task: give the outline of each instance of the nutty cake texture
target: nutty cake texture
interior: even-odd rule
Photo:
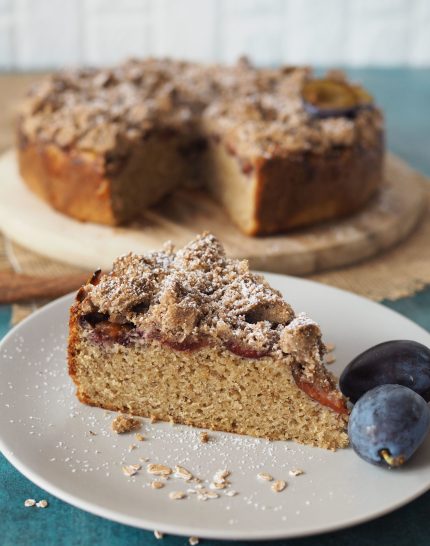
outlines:
[[[163,250],[144,255],[129,254],[118,258],[109,274],[97,272],[88,283],[80,289],[70,315],[69,372],[77,387],[77,396],[84,403],[129,414],[220,430],[274,439],[291,439],[304,443],[332,449],[348,445],[346,428],[348,411],[343,397],[336,387],[335,379],[321,363],[324,350],[318,325],[303,314],[296,315],[290,305],[262,277],[249,271],[247,262],[227,258],[219,241],[211,234],[203,234],[178,251],[168,244]]]
[[[342,74],[330,73],[325,80],[317,80],[307,67],[284,67],[277,69],[257,69],[244,59],[233,66],[209,66],[170,60],[145,59],[128,61],[111,69],[89,69],[58,73],[42,81],[32,89],[22,107],[18,125],[18,155],[21,174],[29,187],[58,210],[80,220],[116,225],[131,221],[178,187],[191,184],[203,187],[220,203],[243,232],[253,235],[280,232],[296,227],[349,214],[359,209],[376,191],[382,180],[383,152],[383,124],[381,114],[363,89],[347,82]]]

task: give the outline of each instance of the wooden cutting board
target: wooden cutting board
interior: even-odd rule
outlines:
[[[29,191],[19,176],[14,152],[10,151],[0,157],[0,229],[14,241],[36,252],[53,259],[89,269],[109,269],[114,258],[129,251],[142,252],[159,248],[168,239],[179,247],[198,233],[208,229],[222,240],[230,256],[249,259],[252,269],[302,275],[353,263],[375,255],[404,239],[417,224],[424,210],[422,183],[425,178],[392,154],[387,157],[385,183],[379,193],[360,213],[343,220],[330,222],[284,235],[253,238],[243,235],[231,222],[221,208],[206,195],[195,191],[178,191],[159,206],[148,211],[140,224],[124,228],[115,228],[76,221],[55,211]]]

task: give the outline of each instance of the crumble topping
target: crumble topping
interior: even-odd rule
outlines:
[[[158,339],[174,348],[181,349],[196,348],[215,343],[242,357],[257,358],[271,354],[292,356],[291,364],[294,377],[301,384],[305,381],[319,385],[320,392],[311,394],[325,400],[326,393],[335,389],[335,379],[325,371],[322,361],[324,350],[319,326],[303,313],[296,316],[289,304],[285,302],[280,292],[272,288],[262,276],[251,272],[247,262],[228,258],[220,242],[211,234],[205,233],[198,236],[183,248],[175,251],[170,243],[163,250],[143,255],[129,254],[116,260],[110,273],[93,276],[92,280],[80,290],[79,312],[81,324],[89,329],[89,335],[98,336],[102,340],[117,340],[124,343]],[[117,426],[122,427],[125,416],[120,415]]]
[[[161,251],[142,256],[131,254],[121,257],[114,262],[112,272],[102,275],[97,285],[87,284],[84,289],[86,294],[80,306],[84,314],[98,313],[108,317],[111,322],[133,324],[137,332],[143,335],[159,334],[173,343],[192,343],[202,339],[215,338],[233,346],[234,350],[239,353],[245,348],[257,352],[260,356],[279,349],[283,330],[295,317],[293,309],[283,300],[281,293],[273,289],[262,276],[250,272],[247,262],[227,258],[223,247],[213,235],[207,233],[197,237],[182,249],[174,252],[171,246]],[[319,329],[315,323],[312,331],[314,344],[319,347],[320,341]],[[298,318],[288,330],[294,331]]]
[[[356,140],[373,146],[382,126],[382,116],[375,107],[358,113],[356,119],[337,118],[322,120],[309,115],[304,108],[301,92],[304,82],[313,76],[309,67],[282,67],[278,69],[257,69],[243,59],[233,66],[207,65],[164,59],[130,60],[111,68],[64,71],[53,75],[33,87],[21,110],[21,132],[28,138],[54,143],[63,148],[74,147],[83,151],[124,156],[134,144],[142,141],[154,132],[172,131],[179,134],[200,134],[202,122],[208,129],[224,136],[227,142],[235,142],[241,154],[270,156],[274,154],[311,150],[319,152],[334,146],[349,146]]]

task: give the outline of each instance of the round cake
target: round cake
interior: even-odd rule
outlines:
[[[348,82],[342,73],[333,71],[318,79],[307,67],[284,67],[276,69],[256,69],[244,58],[233,66],[205,65],[169,60],[129,60],[111,69],[84,69],[53,74],[32,88],[22,106],[18,122],[18,156],[21,175],[29,188],[59,211],[79,220],[111,225],[123,225],[134,221],[147,208],[157,203],[180,186],[197,186],[210,193],[226,211],[235,224],[246,234],[257,235],[286,232],[290,229],[348,215],[360,209],[376,192],[383,179],[384,140],[383,119],[371,96],[360,86]]]

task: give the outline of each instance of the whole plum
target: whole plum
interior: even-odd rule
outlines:
[[[410,389],[400,385],[381,385],[365,393],[355,405],[350,415],[348,430],[350,441],[353,448],[360,457],[373,464],[391,467],[399,467],[409,459],[422,443],[430,427],[430,411],[429,407],[422,397]]]
[[[367,391],[379,385],[388,384],[399,384],[410,388],[422,396],[426,401],[430,401],[430,349],[418,342],[407,340],[397,340],[381,343],[368,349],[354,358],[343,371],[339,381],[340,391],[354,403]]]

